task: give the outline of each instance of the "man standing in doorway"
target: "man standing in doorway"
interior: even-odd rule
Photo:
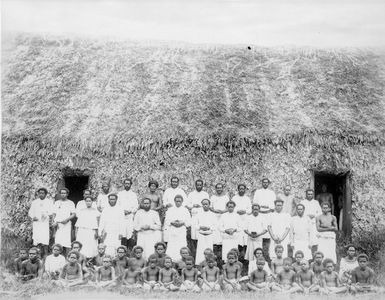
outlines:
[[[321,251],[324,255],[325,259],[326,258],[332,259],[334,263],[337,263],[336,250],[336,232],[338,231],[337,224],[337,220],[335,216],[331,215],[329,203],[323,201],[322,206],[322,214],[316,217],[316,226],[318,233],[317,232],[318,242],[318,251]]]
[[[320,205],[323,206],[321,205],[325,202],[329,203],[329,205],[331,208],[331,214],[334,215],[334,208],[333,195],[326,190],[328,189],[326,184],[323,184],[321,188],[322,192],[316,196],[316,200],[318,200]]]

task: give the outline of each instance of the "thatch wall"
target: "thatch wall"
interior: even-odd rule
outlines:
[[[27,232],[26,212],[37,186],[46,186],[53,195],[65,168],[88,170],[92,187],[98,191],[104,178],[110,178],[117,189],[123,177],[130,174],[134,179],[134,191],[144,192],[149,177],[158,179],[165,188],[173,174],[181,176],[181,186],[190,191],[196,178],[200,177],[206,180],[209,193],[217,181],[224,181],[233,192],[239,182],[245,182],[252,189],[258,187],[262,175],[271,178],[274,189],[280,190],[287,181],[292,184],[297,195],[301,197],[310,180],[310,169],[337,173],[350,171],[353,193],[353,233],[357,234],[370,230],[373,225],[384,226],[378,218],[385,212],[384,190],[385,144],[384,56],[375,52],[338,50],[260,49],[248,50],[244,47],[172,46],[62,39],[19,36],[6,48],[7,52],[2,84],[3,90],[2,207],[7,227],[23,234]]]

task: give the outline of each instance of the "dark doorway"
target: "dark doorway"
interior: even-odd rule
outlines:
[[[326,193],[330,193],[332,196],[334,209],[333,214],[337,219],[339,230],[342,230],[346,235],[350,235],[351,231],[351,195],[350,190],[348,173],[338,174],[334,174],[318,172],[315,172],[314,177],[314,187],[316,199],[320,201],[323,195],[325,197],[325,185],[326,187]]]
[[[89,176],[64,176],[64,183],[66,188],[69,189],[69,194],[68,199],[72,200],[76,206],[77,203],[81,200],[83,200],[83,191],[89,187]]]

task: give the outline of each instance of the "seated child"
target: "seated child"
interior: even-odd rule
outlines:
[[[346,247],[347,251],[347,256],[341,259],[340,263],[339,276],[342,284],[351,284],[351,274],[354,269],[359,266],[357,259],[355,255],[356,254],[356,250],[354,246],[353,245],[349,245]]]
[[[44,267],[44,275],[48,278],[52,280],[58,280],[60,275],[61,271],[66,263],[65,256],[61,255],[62,251],[62,246],[59,244],[54,244],[52,247],[52,254],[47,256],[45,260]]]
[[[239,260],[240,253],[238,249],[237,248],[233,248],[228,252],[232,251],[231,252],[235,253],[236,257],[235,258],[235,264],[238,265],[241,269],[243,273],[244,266],[242,262],[240,261]]]
[[[130,263],[129,267],[126,269],[122,279],[122,282],[125,287],[130,290],[135,289],[142,288],[141,282],[141,269],[139,268],[134,264]]]
[[[204,251],[204,254],[205,260],[199,264],[198,269],[201,273],[202,272],[204,268],[208,266],[207,259],[212,255],[214,255],[214,253],[212,249],[208,248],[207,247]],[[217,262],[215,260],[215,266],[217,266]]]
[[[90,276],[91,275],[89,270],[88,269],[87,260],[85,256],[80,252],[82,248],[82,243],[78,241],[73,241],[71,244],[71,250],[78,252],[79,256],[78,263],[82,266],[82,270],[84,279],[88,279]]]
[[[292,261],[290,258],[286,258],[285,257],[284,262],[283,270],[277,275],[276,282],[272,283],[271,290],[281,292],[294,293],[302,290],[298,284],[297,285],[296,279],[296,275],[295,271],[293,271],[291,267]]]
[[[368,262],[369,260],[367,255],[365,254],[362,254],[358,255],[357,259],[359,266],[355,268],[352,272],[351,279],[352,284],[351,286],[351,290],[353,293],[360,292],[376,291],[376,288],[374,286],[374,279],[375,275],[374,271],[370,268],[368,266]]]
[[[159,268],[163,268],[164,266],[164,262],[166,255],[166,244],[162,242],[157,242],[154,247],[155,249],[155,254],[157,258],[157,265]]]
[[[293,270],[297,273],[302,270],[301,263],[302,259],[304,259],[304,255],[303,251],[299,250],[297,251],[296,251],[294,256],[295,260],[295,261],[292,265]]]
[[[194,267],[194,259],[192,256],[188,256],[185,260],[185,268],[182,269],[181,274],[182,283],[180,287],[180,291],[189,291],[200,292],[201,290],[198,284],[198,275],[199,271]]]
[[[341,286],[339,278],[337,272],[334,271],[334,264],[332,260],[330,259],[325,259],[323,263],[324,265],[325,270],[321,274],[320,281],[321,279],[321,285],[320,292],[326,294],[333,294],[344,293],[348,290],[346,286]]]
[[[321,284],[320,281],[321,274],[324,270],[323,262],[324,256],[322,252],[318,251],[314,253],[314,261],[311,263],[310,268],[313,271],[316,278],[316,280],[319,285]]]
[[[112,287],[116,286],[116,279],[114,267],[113,267],[111,262],[111,258],[108,254],[103,257],[103,266],[99,267],[96,271],[96,285],[99,287]]]
[[[256,260],[252,261],[250,261],[249,265],[249,269],[248,271],[249,275],[257,268],[256,261],[258,258],[264,258],[263,253],[263,249],[259,247],[254,250],[254,255],[256,259]],[[263,267],[266,272],[268,273],[269,281],[270,281],[272,276],[272,272],[269,267],[267,263],[265,263]]]
[[[178,288],[175,284],[175,280],[178,275],[177,271],[173,268],[172,269],[173,262],[172,264],[172,260],[170,257],[166,256],[164,260],[164,267],[160,270],[159,274],[159,278],[160,290],[165,291],[175,291],[179,290],[179,286]]]
[[[264,267],[265,263],[265,260],[262,255],[262,257],[258,257],[256,260],[256,264],[257,268],[249,275],[250,281],[246,284],[249,290],[254,291],[270,291],[268,279],[269,281],[269,275],[267,271],[266,271]]]
[[[154,254],[149,256],[148,263],[148,267],[145,267],[142,272],[143,285],[143,289],[148,290],[159,290],[160,284],[159,286],[158,280],[159,282],[159,275],[160,269],[157,265],[157,256],[158,255]]]
[[[143,257],[143,248],[140,246],[138,245],[134,247],[132,251],[133,255],[133,257],[129,258],[129,265],[132,265],[137,271],[141,272],[142,270],[146,265],[146,261]]]
[[[180,250],[181,259],[174,263],[174,267],[178,272],[178,274],[181,274],[182,269],[184,269],[186,265],[185,264],[186,258],[191,255],[189,248],[185,247],[182,247]]]
[[[101,267],[103,264],[103,259],[106,254],[105,255],[106,245],[102,243],[100,244],[99,244],[97,248],[98,252],[98,254],[92,259],[90,263],[95,267]]]
[[[67,258],[68,262],[63,268],[61,273],[59,282],[56,282],[59,284],[66,287],[70,287],[80,285],[84,283],[83,280],[83,274],[81,265],[78,262],[79,257],[79,253],[77,251],[71,250],[68,254]]]
[[[27,248],[23,248],[19,250],[19,257],[14,260],[14,267],[13,267],[15,274],[17,278],[21,278],[21,271],[22,263],[27,260],[29,256],[28,253],[29,253]]]
[[[211,291],[216,290],[216,291],[220,290],[219,280],[220,276],[220,272],[218,267],[215,266],[216,257],[212,254],[207,257],[207,266],[203,268],[202,273],[202,280],[203,278],[202,289],[204,291]]]
[[[241,277],[242,268],[238,265],[236,263],[236,253],[230,250],[230,251],[227,255],[227,262],[223,267],[223,279],[224,289],[227,291],[237,291],[241,290],[241,287],[239,283],[239,280]]]
[[[283,257],[282,257],[284,249],[282,245],[279,244],[275,246],[275,251],[276,257],[272,259],[271,264],[271,270],[274,277],[275,279],[277,275],[277,274],[281,272],[283,269]]]
[[[112,260],[112,264],[115,270],[115,275],[117,279],[118,282],[121,282],[124,274],[126,270],[129,266],[129,260],[127,256],[127,248],[124,246],[119,246],[117,249],[117,256]]]
[[[29,249],[29,258],[23,261],[21,265],[20,275],[22,275],[20,277],[22,281],[28,281],[34,279],[40,278],[42,274],[43,269],[43,265],[38,257],[38,249],[35,247],[33,247]]]
[[[302,258],[301,263],[301,269],[302,270],[297,273],[298,286],[299,285],[303,293],[308,294],[312,292],[318,292],[320,287],[319,286],[316,281],[316,279],[313,271],[309,269],[309,264],[307,260]]]

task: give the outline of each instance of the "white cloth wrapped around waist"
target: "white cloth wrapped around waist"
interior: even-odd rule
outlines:
[[[318,238],[329,239],[335,239],[336,237],[336,236],[335,232],[331,231],[326,231],[322,232],[317,232],[317,236]]]

